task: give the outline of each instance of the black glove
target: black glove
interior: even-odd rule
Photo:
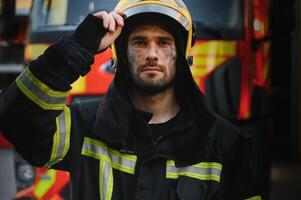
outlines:
[[[79,75],[84,76],[90,71],[90,67],[94,60],[94,56],[97,52],[100,42],[106,31],[103,27],[103,21],[91,14],[89,14],[73,33],[70,39],[61,39],[57,41],[46,50],[45,53],[36,60],[31,63],[29,67],[32,73],[43,82],[55,90],[66,91],[70,90],[71,88],[70,84],[78,79]]]
[[[106,30],[103,26],[103,21],[100,19],[91,14],[89,14],[77,28],[74,32],[71,37],[71,40],[75,41],[80,46],[86,50],[93,54],[96,54],[101,40],[104,35],[105,35],[106,31]]]

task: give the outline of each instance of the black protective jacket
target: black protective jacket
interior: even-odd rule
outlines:
[[[96,199],[131,200],[136,199],[142,200],[159,199],[174,200],[181,199],[190,200],[221,199],[225,200],[248,199],[261,199],[255,188],[255,183],[251,173],[251,164],[248,160],[248,154],[246,145],[238,130],[229,123],[210,111],[203,96],[194,84],[188,66],[183,62],[182,73],[185,77],[179,78],[177,87],[179,87],[177,95],[181,110],[173,127],[157,139],[153,138],[148,123],[151,118],[151,114],[137,110],[131,101],[128,81],[123,71],[118,69],[114,80],[107,94],[101,102],[95,100],[78,103],[66,106],[65,101],[71,83],[75,81],[80,75],[84,76],[89,71],[98,43],[105,32],[101,27],[101,22],[90,14],[79,27],[70,39],[61,39],[47,49],[43,55],[33,62],[1,96],[0,103],[0,115],[1,129],[22,156],[30,163],[34,165],[69,171],[71,176],[72,194],[73,199],[91,200]]]

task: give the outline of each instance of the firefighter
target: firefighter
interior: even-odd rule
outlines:
[[[15,81],[1,98],[1,108],[0,119],[2,128],[6,136],[29,163],[39,166],[69,171],[71,176],[72,193],[73,199],[121,199],[126,200],[141,199],[189,199],[194,200],[207,199],[249,199],[256,200],[262,198],[256,191],[254,179],[250,173],[250,164],[244,155],[244,141],[235,127],[211,111],[206,102],[205,97],[194,83],[189,67],[191,60],[189,53],[195,35],[190,14],[182,0],[163,0],[159,1],[141,0],[121,0],[116,7],[115,11],[108,13],[104,11],[86,17],[70,38],[61,39],[51,46],[36,60],[32,62]],[[93,55],[100,52],[112,45],[114,64],[117,70],[115,77],[103,100],[93,100],[65,105],[65,100],[71,84],[79,77],[87,74],[93,61]]]

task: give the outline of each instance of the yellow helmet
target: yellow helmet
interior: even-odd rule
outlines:
[[[182,27],[183,27],[186,32],[184,40],[185,40],[185,44],[184,51],[186,59],[189,59],[189,55],[190,49],[193,43],[194,32],[191,16],[185,4],[180,0],[120,0],[114,10],[120,10],[124,12],[126,16],[125,27],[128,19],[139,14],[150,13],[155,13],[163,15],[168,17],[173,20]],[[117,62],[117,56],[116,41],[112,44],[113,58]]]

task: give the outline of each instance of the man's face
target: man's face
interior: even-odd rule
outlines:
[[[128,44],[128,48],[127,55],[129,63],[130,74],[134,82],[135,87],[139,90],[146,93],[159,93],[173,86],[176,70],[176,61],[177,55],[174,38],[171,34],[159,26],[157,25],[142,25],[137,28],[129,35]]]

